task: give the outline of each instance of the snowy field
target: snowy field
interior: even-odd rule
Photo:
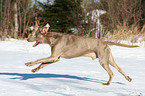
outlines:
[[[39,65],[35,65],[31,67],[25,66],[25,63],[50,56],[50,49],[49,45],[43,44],[37,46],[33,48],[32,46],[34,42],[30,43],[24,40],[14,40],[12,41],[0,41],[0,96],[145,96],[145,48],[128,48],[113,46],[111,46],[112,53],[114,58],[116,62],[125,72],[128,75],[133,79],[131,83],[126,80],[117,70],[112,67],[111,68],[115,74],[112,82],[110,86],[105,86],[101,84],[107,81],[109,78],[107,72],[99,65],[98,59],[92,60],[91,58],[83,57],[68,59],[61,58],[59,62],[49,65],[42,69],[36,73],[33,73],[30,71]]]

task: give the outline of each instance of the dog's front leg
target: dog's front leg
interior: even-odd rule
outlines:
[[[51,62],[52,63],[58,61],[60,59],[57,57],[51,57],[53,56],[50,57],[41,59],[35,60],[37,61],[25,63],[26,66],[30,66],[41,63]]]
[[[48,63],[43,63],[36,68],[31,70],[32,72],[36,72],[43,68],[44,67],[52,63],[55,63],[53,62],[46,62]]]

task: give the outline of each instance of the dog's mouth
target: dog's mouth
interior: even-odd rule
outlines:
[[[36,40],[36,43],[32,46],[35,47],[39,44],[42,43],[43,43],[43,39],[38,39],[40,40]]]

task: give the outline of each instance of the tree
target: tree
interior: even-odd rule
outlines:
[[[31,0],[0,0],[0,15],[1,13],[0,18],[0,36],[1,40],[5,40],[5,38],[13,37],[16,38],[22,38],[20,37],[24,38],[27,33],[27,27],[31,25],[31,21],[33,20],[33,8],[31,6]]]
[[[0,21],[1,21],[0,24],[0,38],[2,35],[2,15],[3,17],[2,12],[2,8],[3,10],[2,5],[2,0],[1,1],[1,5],[0,3],[1,7],[1,8],[0,12],[1,14],[0,18],[1,16]]]
[[[97,6],[98,6],[97,8],[102,10],[106,10],[104,11],[108,12],[101,17],[102,19],[101,18],[102,24],[107,28],[105,29],[112,30],[113,30],[117,28],[117,26],[124,26],[133,27],[137,26],[141,29],[143,27],[145,20],[145,16],[144,12],[145,8],[145,1],[143,0],[100,0],[100,2],[98,2]]]
[[[19,28],[18,24],[18,20],[17,7],[17,3],[14,4],[15,13],[14,17],[15,21],[15,27],[14,38],[17,38],[18,37],[18,33],[17,35],[18,31],[18,26]]]
[[[99,38],[104,35],[102,28],[102,26],[99,19],[100,15],[104,14],[106,12],[102,10],[98,10],[97,7],[97,2],[94,0],[84,0],[83,5],[83,10],[84,8],[83,13],[83,19],[82,26],[84,30],[83,30],[85,35],[97,38]]]
[[[70,29],[76,27],[78,27],[81,23],[80,24],[81,20],[81,1],[83,0],[55,0],[53,5],[49,4],[49,0],[47,0],[47,3],[42,3],[38,1],[37,1],[39,8],[38,6],[37,11],[38,17],[42,17],[43,20],[41,21],[48,22],[50,25],[52,30],[53,29],[54,31],[58,31],[68,33],[72,32],[70,30]]]

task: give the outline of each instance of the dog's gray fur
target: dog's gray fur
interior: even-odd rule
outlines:
[[[27,40],[29,42],[31,42],[36,41],[41,39],[44,42],[37,42],[40,43],[45,43],[50,45],[51,47],[51,53],[52,53],[50,57],[42,59],[39,59],[33,62],[26,63],[26,66],[32,66],[32,65],[41,63],[42,64],[38,67],[32,70],[32,72],[35,72],[47,65],[52,63],[55,62],[59,61],[60,56],[61,57],[66,58],[72,58],[81,56],[85,56],[90,57],[94,60],[94,59],[99,58],[99,61],[101,65],[108,73],[110,77],[108,82],[107,83],[103,83],[103,85],[109,85],[111,82],[114,75],[114,74],[111,70],[109,66],[109,64],[116,68],[130,83],[132,79],[124,73],[120,67],[116,64],[113,58],[109,47],[107,43],[102,40],[94,38],[89,38],[77,36],[65,34],[53,32],[49,32],[41,33],[43,32],[35,33],[37,32],[32,32],[32,34],[30,34]]]

